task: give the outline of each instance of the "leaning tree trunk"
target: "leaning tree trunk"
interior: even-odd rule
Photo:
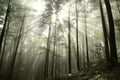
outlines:
[[[0,48],[1,59],[0,57],[0,69],[1,69],[4,56],[4,54],[6,46],[7,39],[9,27],[11,26],[9,26],[10,24],[10,17],[8,20],[7,27],[6,31],[4,35],[5,35],[3,46],[3,47],[2,51]]]
[[[18,48],[19,46],[22,35],[22,31],[24,26],[25,16],[24,14],[20,28],[20,30],[18,36],[17,41],[15,45],[16,45],[14,49],[15,49],[13,53],[12,61],[11,62],[10,67],[10,71],[9,80],[12,80],[13,72],[14,68],[17,55]]]
[[[110,33],[110,38],[109,42],[110,46],[111,60],[111,65],[113,66],[117,65],[118,62],[117,55],[116,43],[115,36],[115,28],[114,24],[113,17],[111,9],[110,2],[109,0],[104,0],[106,6],[108,18],[109,24],[109,28],[110,32],[109,35]]]
[[[5,20],[3,26],[3,27],[0,38],[0,53],[2,49],[2,45],[4,36],[6,29],[7,28],[9,27],[7,25],[6,27],[8,19],[10,15],[10,11],[12,2],[12,0],[9,0],[8,3],[8,5],[6,13]]]
[[[110,61],[109,48],[108,43],[107,30],[107,28],[104,15],[103,9],[102,5],[101,0],[99,0],[100,9],[102,20],[102,24],[104,37],[105,50],[106,59],[109,64]]]

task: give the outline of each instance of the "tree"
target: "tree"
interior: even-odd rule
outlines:
[[[24,28],[25,15],[24,15],[21,22],[22,22],[20,28],[18,35],[17,40],[15,44],[14,50],[11,62],[10,69],[11,67],[10,71],[9,80],[12,80],[13,72],[14,68],[17,55],[17,53],[20,42],[22,36],[23,26]]]
[[[0,52],[1,54],[2,45],[4,36],[6,29],[7,28],[8,28],[7,24],[8,18],[10,14],[11,7],[12,3],[12,0],[9,0],[8,3],[6,14],[4,23],[3,27],[0,38]]]
[[[57,30],[56,32],[57,28],[56,30],[57,24],[56,26],[56,22],[55,20],[54,32],[54,46],[53,53],[52,57],[53,55],[52,66],[52,76],[54,76],[54,67],[55,59],[56,47],[56,36],[57,38],[56,34]],[[56,13],[56,15],[57,15],[57,14]],[[56,20],[57,20],[57,19],[56,18]]]
[[[3,46],[3,50],[0,51],[1,56],[0,61],[0,70],[2,65],[4,54],[6,46],[7,36],[8,36],[8,32],[10,25],[9,27],[10,23],[10,17],[8,20],[7,29],[5,35]]]
[[[103,9],[102,5],[101,0],[99,0],[100,10],[102,19],[100,20],[102,20],[102,24],[104,37],[105,50],[106,58],[107,62],[110,63],[110,58],[109,51],[108,40],[107,29],[104,15],[103,10]]]
[[[117,51],[116,46],[115,33],[115,29],[114,24],[113,17],[111,9],[110,2],[109,0],[104,0],[106,6],[108,18],[109,26],[109,31],[110,37],[109,42],[110,46],[111,60],[111,65],[113,66],[117,65],[118,62],[117,57]]]
[[[76,1],[76,38],[77,50],[77,67],[78,71],[80,71],[80,67],[79,54],[79,41],[78,38],[79,40],[78,35],[79,37],[78,32],[78,9],[77,0]]]
[[[45,57],[45,64],[44,75],[44,79],[48,78],[48,69],[49,59],[50,47],[50,40],[51,28],[51,15],[50,17],[49,30],[48,34],[47,45],[47,51]]]
[[[86,46],[86,53],[87,57],[86,55],[87,59],[87,65],[89,68],[90,64],[89,66],[90,61],[89,63],[89,58],[88,45],[88,37],[87,33],[88,35],[87,30],[87,15],[86,6],[86,2],[84,0],[85,6],[85,34]]]
[[[72,74],[71,73],[71,68],[72,70],[71,65],[72,67],[71,62],[71,30],[70,17],[70,3],[68,6],[68,73]]]

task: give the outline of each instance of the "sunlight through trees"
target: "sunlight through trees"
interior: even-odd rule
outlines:
[[[0,80],[119,80],[120,78],[119,74],[120,66],[120,36],[119,38],[120,32],[120,0],[0,0]]]

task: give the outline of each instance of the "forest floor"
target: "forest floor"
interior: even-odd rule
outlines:
[[[108,65],[104,62],[100,62],[99,64],[95,64],[92,66],[88,68],[84,69],[79,72],[70,74],[70,75],[58,77],[53,79],[54,78],[50,79],[47,80],[120,80],[120,67],[119,63],[118,66],[114,67],[108,67]]]

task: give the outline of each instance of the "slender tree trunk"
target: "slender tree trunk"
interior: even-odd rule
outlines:
[[[51,17],[50,19],[49,30],[47,43],[47,50],[45,58],[45,63],[44,76],[44,80],[47,78],[48,78],[48,71],[49,59],[50,47],[50,40],[51,28]]]
[[[82,50],[83,54],[83,59],[82,57],[83,63],[82,61],[83,65],[83,68],[85,68],[85,49],[84,42],[85,44],[84,39],[84,33],[83,35],[83,39],[82,48],[83,52]]]
[[[102,20],[102,24],[104,37],[105,50],[106,59],[109,64],[110,61],[109,48],[108,44],[107,31],[106,23],[105,19],[102,5],[101,0],[99,0],[100,9]]]
[[[6,44],[8,33],[10,21],[10,19],[8,19],[7,29],[5,33],[5,37],[3,46],[3,50],[0,51],[1,56],[0,61],[0,70],[1,68],[4,56],[4,52],[6,47]]]
[[[61,65],[62,67],[61,63],[62,59],[61,54],[61,45],[59,45],[59,65],[58,74],[60,77],[61,71]]]
[[[69,5],[68,8],[69,6],[68,15],[68,73],[72,74],[71,73],[71,30],[70,17],[70,3]]]
[[[66,46],[65,46],[66,58],[66,69],[65,67],[66,71],[65,69],[66,74],[68,74],[68,48],[66,40],[65,43]]]
[[[76,38],[77,50],[77,70],[80,71],[80,67],[79,56],[79,43],[78,40],[79,42],[78,38],[79,40],[78,35],[78,7],[77,9],[78,5],[77,4],[77,0],[76,1]]]
[[[88,45],[88,41],[87,28],[87,18],[86,5],[86,1],[85,3],[85,34],[86,46],[86,50],[87,62],[87,66],[89,67],[90,66],[89,63],[89,58]]]
[[[17,53],[20,42],[22,36],[22,32],[24,25],[25,16],[23,16],[22,25],[21,23],[20,29],[17,40],[14,53],[13,54],[13,55],[10,67],[11,67],[10,71],[9,80],[12,80],[13,72],[14,68],[17,55]]]
[[[54,35],[54,48],[53,53],[52,66],[52,78],[54,75],[54,66],[55,60],[54,62],[55,58],[56,46],[56,31],[57,33],[56,29],[57,31],[56,26],[56,22],[55,22]]]
[[[2,49],[2,45],[4,36],[6,29],[8,26],[6,26],[7,24],[8,18],[10,14],[11,4],[12,4],[12,0],[9,0],[8,3],[8,5],[6,13],[5,20],[3,26],[3,27],[0,38],[0,53]]]
[[[116,44],[115,35],[115,28],[114,24],[113,17],[110,4],[109,0],[104,0],[106,6],[108,18],[109,23],[110,37],[110,41],[109,39],[110,46],[111,58],[111,62],[112,66],[113,66],[117,65],[118,61],[117,54]]]

